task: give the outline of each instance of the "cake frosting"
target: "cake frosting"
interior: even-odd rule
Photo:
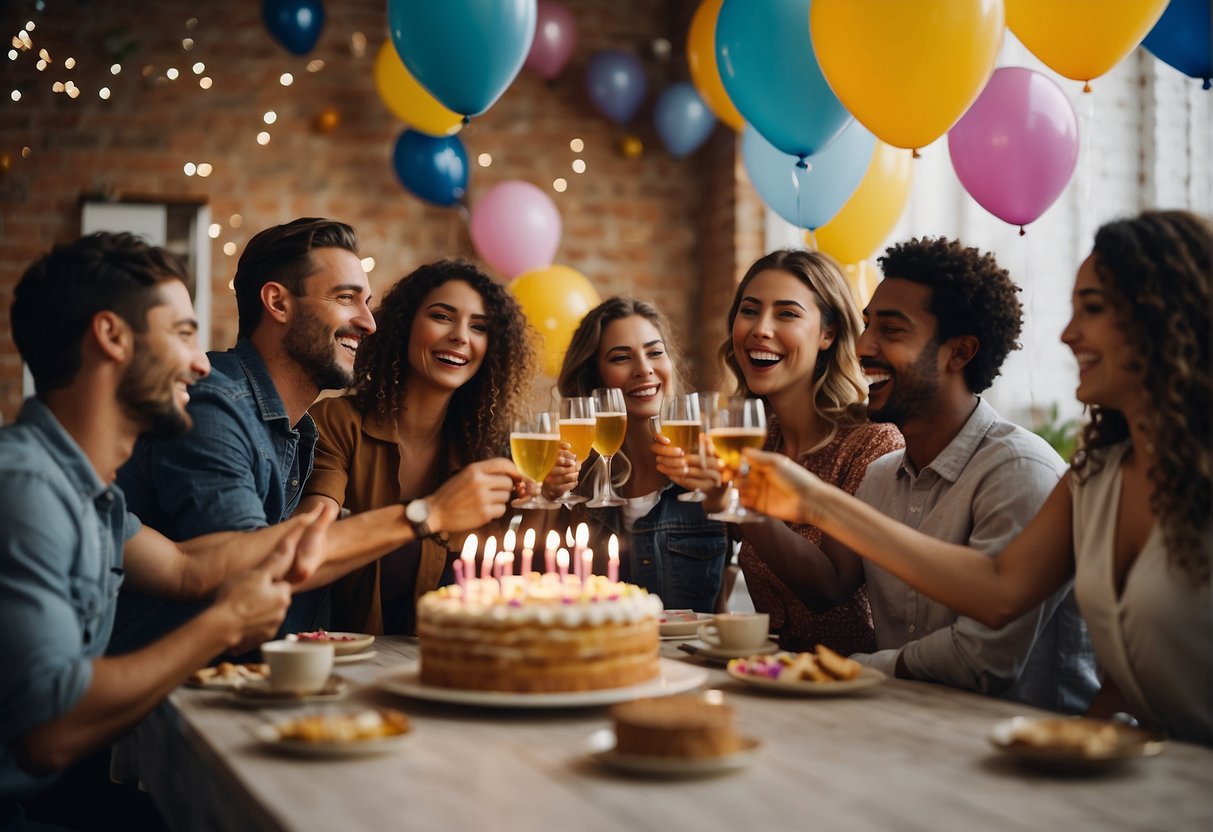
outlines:
[[[428,592],[418,601],[418,632],[421,651],[421,681],[426,684],[467,689],[524,692],[578,691],[626,686],[658,677],[658,628],[662,605],[659,598],[636,586],[592,575],[584,582],[572,577],[533,573],[526,578],[510,575],[498,580],[474,580]]]

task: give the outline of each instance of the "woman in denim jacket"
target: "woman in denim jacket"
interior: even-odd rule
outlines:
[[[591,545],[600,558],[606,554],[609,534],[619,535],[622,577],[659,595],[667,608],[713,612],[731,549],[724,524],[707,519],[700,504],[676,500],[685,490],[657,470],[649,417],[660,416],[663,397],[677,393],[678,373],[671,356],[668,321],[650,302],[613,296],[586,314],[573,336],[557,384],[563,397],[590,396],[596,387],[622,388],[628,417],[627,433],[622,449],[613,459],[613,484],[628,504],[617,508],[585,509],[583,505],[562,513],[554,525],[561,531],[586,521],[591,531]],[[578,467],[566,450],[543,486],[546,497],[555,498],[577,482]],[[580,489],[589,489],[599,466],[587,465]]]

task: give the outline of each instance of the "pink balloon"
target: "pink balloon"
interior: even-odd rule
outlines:
[[[953,168],[966,191],[989,212],[1010,224],[1022,226],[1035,220],[1049,208],[1065,188],[1075,168],[1079,147],[1077,118],[1064,92],[1048,77],[1027,68],[1009,67],[996,70],[975,103],[948,133],[948,146]]]
[[[536,30],[532,46],[524,65],[549,81],[557,77],[567,64],[575,48],[577,35],[573,15],[565,6],[555,0],[538,0]]]
[[[554,202],[542,189],[523,181],[507,181],[494,186],[475,203],[471,211],[470,234],[476,250],[485,261],[510,279],[527,271],[552,265],[562,234],[562,221]]]

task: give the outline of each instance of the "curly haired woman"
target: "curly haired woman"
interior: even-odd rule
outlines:
[[[374,313],[378,330],[361,342],[355,365],[356,385],[350,395],[320,401],[310,409],[319,432],[314,471],[306,484],[303,508],[327,499],[356,513],[428,495],[461,468],[476,461],[504,455],[513,415],[525,407],[535,373],[536,359],[526,319],[510,293],[470,263],[443,261],[419,267],[389,290]],[[432,537],[391,554],[335,583],[332,598],[332,628],[370,633],[408,633],[414,630],[415,598],[442,583],[449,553],[445,542]]]
[[[719,353],[736,380],[737,394],[765,400],[769,432],[764,448],[784,453],[821,477],[853,493],[859,485],[870,462],[904,444],[895,427],[868,423],[862,403],[867,392],[856,354],[856,342],[861,330],[861,319],[839,267],[827,254],[782,249],[756,260],[740,282],[728,314],[729,336]],[[770,614],[772,630],[779,632],[781,647],[792,650],[811,649],[819,642],[846,654],[876,649],[869,600],[863,585],[837,604],[812,609],[791,579],[795,563],[806,549],[821,545],[821,530],[810,524],[789,524],[769,518],[737,526],[742,538],[739,562],[756,609]]]
[[[1003,626],[1074,578],[1076,597],[1106,678],[1091,712],[1100,716],[1122,711],[1185,740],[1213,745],[1213,651],[1208,647],[1213,618],[1209,586],[1211,472],[1210,317],[1213,222],[1186,211],[1153,211],[1100,227],[1091,253],[1079,268],[1072,296],[1073,314],[1061,337],[1074,353],[1080,371],[1076,397],[1090,408],[1091,418],[1069,471],[1030,524],[995,558],[928,538],[892,521],[773,454],[753,454],[754,472],[743,486],[743,502],[780,517],[817,524],[846,545],[941,602],[992,627]]]

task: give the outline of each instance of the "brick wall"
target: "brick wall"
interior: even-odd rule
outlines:
[[[10,162],[0,181],[0,413],[11,421],[21,404],[20,363],[11,342],[8,313],[13,286],[24,268],[53,243],[79,234],[79,199],[84,192],[204,198],[222,231],[212,242],[213,348],[228,347],[236,338],[235,304],[228,285],[245,242],[260,229],[303,215],[331,216],[351,223],[360,231],[363,253],[377,259],[370,281],[378,291],[423,262],[449,256],[475,257],[462,212],[427,206],[401,188],[390,167],[391,147],[401,127],[377,97],[371,67],[386,30],[383,0],[329,2],[327,27],[312,55],[293,57],[272,40],[259,19],[260,4],[233,0],[205,4],[176,0],[151,4],[114,0],[90,9],[53,5],[35,14],[32,2],[9,2],[0,13],[0,32],[6,41],[32,18],[34,49],[48,48],[54,63],[44,72],[35,71],[36,54],[0,59],[0,151]],[[561,211],[565,231],[555,260],[585,273],[603,295],[631,294],[655,300],[670,316],[685,348],[687,376],[697,385],[716,384],[714,349],[724,332],[720,322],[737,275],[760,253],[762,212],[753,192],[737,180],[737,149],[730,131],[720,126],[706,148],[679,162],[666,155],[651,127],[651,103],[664,84],[686,78],[683,42],[694,0],[565,0],[579,22],[578,50],[560,78],[550,85],[525,70],[499,102],[461,134],[471,162],[469,204],[496,182],[522,178],[548,190]],[[649,68],[649,96],[634,128],[647,148],[641,159],[625,160],[616,148],[625,131],[601,118],[589,104],[582,81],[589,54],[606,47],[634,49]],[[340,111],[341,124],[328,135],[316,131],[312,119],[328,106]],[[71,79],[83,92],[76,100],[49,91],[53,81]],[[189,161],[213,164],[208,178],[183,175]],[[214,87],[203,91],[190,67],[200,60]],[[671,41],[669,57],[663,61],[650,46],[657,37]],[[585,140],[585,151],[575,155],[568,146],[574,136]],[[586,161],[586,173],[574,174],[569,165],[578,156]],[[557,176],[569,180],[565,194],[550,190]],[[123,69],[116,77],[107,70],[120,52]],[[261,129],[273,136],[266,147],[254,141]],[[492,154],[491,167],[476,165],[480,153]],[[325,61],[318,73],[306,70],[312,58]],[[290,88],[278,83],[283,72],[295,75]],[[278,120],[267,127],[261,117],[272,109]],[[109,101],[97,97],[103,84],[113,91]],[[169,66],[178,69],[177,81],[163,79]],[[353,48],[359,36],[366,39],[361,55]],[[224,254],[224,244],[235,243],[236,256]]]

